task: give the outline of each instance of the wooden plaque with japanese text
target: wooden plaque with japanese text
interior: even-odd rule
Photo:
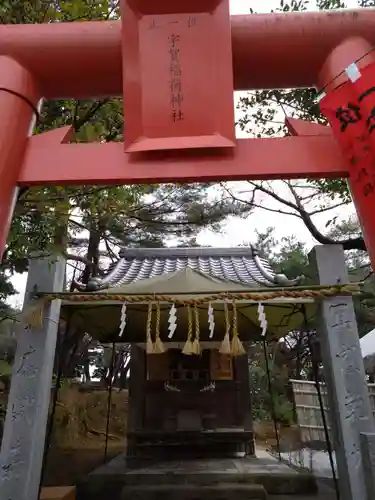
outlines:
[[[210,376],[211,380],[233,380],[233,369],[232,360],[231,356],[225,354],[221,354],[218,350],[210,350]]]
[[[122,41],[124,108],[124,143],[127,152],[179,149],[235,147],[232,55],[229,6],[229,0],[122,0]]]

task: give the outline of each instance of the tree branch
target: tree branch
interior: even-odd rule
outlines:
[[[363,238],[361,237],[344,240],[336,241],[320,232],[317,228],[313,222],[309,213],[304,209],[296,191],[295,190],[292,185],[289,184],[289,188],[295,200],[298,213],[312,236],[321,244],[339,244],[343,246],[344,250],[362,250],[367,251],[366,246]]]
[[[66,252],[65,251],[64,255],[67,260],[72,260],[78,262],[84,263],[87,266],[91,268],[93,267],[93,263],[84,257]]]

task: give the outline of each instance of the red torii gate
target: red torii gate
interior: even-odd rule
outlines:
[[[374,148],[371,143],[372,89],[375,36],[375,8],[350,11],[229,16],[228,0],[188,0],[179,2],[144,0],[122,0],[122,21],[61,23],[36,25],[2,25],[0,31],[0,252],[2,256],[11,220],[17,186],[44,185],[117,184],[295,178],[350,177],[351,189],[371,258],[375,262],[374,192],[372,187]],[[327,91],[321,108],[331,122],[333,129],[292,119],[288,124],[293,137],[235,140],[233,90],[307,87],[316,86]],[[66,127],[29,138],[31,124],[41,99],[87,98],[124,95],[125,144],[113,143],[78,144],[69,142],[72,130]],[[363,186],[364,170],[371,181]],[[363,94],[369,97],[365,107]],[[337,143],[332,131],[340,137]]]

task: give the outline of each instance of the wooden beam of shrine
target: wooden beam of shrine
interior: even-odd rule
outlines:
[[[348,176],[348,166],[331,134],[327,135],[257,139],[238,139],[236,149],[205,152],[201,150],[167,151],[144,153],[124,154],[122,143],[97,143],[61,144],[56,139],[59,135],[54,131],[30,139],[19,181],[19,186],[32,185],[46,185],[141,184],[173,182],[203,182],[249,180],[307,178],[339,178]]]

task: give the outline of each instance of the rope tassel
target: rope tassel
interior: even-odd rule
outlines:
[[[201,353],[200,338],[200,330],[199,315],[199,311],[197,306],[195,304],[194,308],[195,320],[195,338],[192,345],[192,353],[196,355],[200,355]]]
[[[238,332],[238,322],[237,309],[235,301],[233,301],[233,317],[232,330],[233,334],[231,344],[231,352],[232,356],[238,356],[246,354],[246,351],[241,340],[240,340]]]
[[[188,330],[187,339],[183,349],[182,348],[182,353],[185,355],[192,355],[193,353],[193,345],[192,341],[193,329],[193,320],[191,306],[187,306],[188,320]]]
[[[231,353],[230,330],[230,325],[229,316],[228,303],[224,301],[224,314],[225,318],[226,332],[220,348],[219,351],[221,354],[225,354],[230,355]]]
[[[148,305],[148,314],[147,318],[146,335],[146,353],[149,354],[154,354],[154,346],[152,340],[151,330],[152,326],[152,303],[151,301]]]
[[[164,353],[165,351],[165,347],[160,337],[160,323],[161,315],[160,304],[158,301],[156,311],[156,317],[155,336],[154,353],[157,354]]]

